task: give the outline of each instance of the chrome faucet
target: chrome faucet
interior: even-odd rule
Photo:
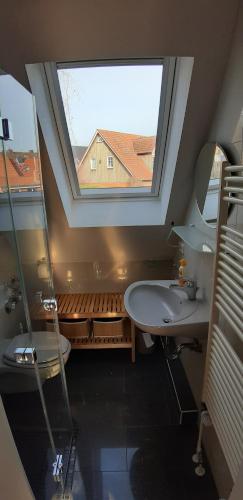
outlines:
[[[196,293],[198,289],[196,282],[196,281],[188,279],[185,282],[182,286],[178,284],[174,284],[172,283],[169,288],[173,288],[184,291],[187,295],[189,300],[195,300],[196,298]]]

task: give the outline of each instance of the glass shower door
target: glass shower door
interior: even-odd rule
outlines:
[[[3,395],[5,407],[21,458],[27,457],[25,469],[37,499],[40,490],[40,498],[50,498],[56,490],[55,478],[61,492],[62,488],[57,466],[53,477],[53,464],[61,454],[64,465],[64,481],[68,462],[72,433],[72,424],[65,376],[64,365],[68,360],[70,345],[59,333],[55,297],[49,251],[46,217],[41,170],[35,107],[33,96],[9,75],[0,75],[0,108],[2,117],[7,117],[6,132],[9,124],[13,125],[11,130],[9,126],[9,140],[4,140],[2,160],[4,164],[13,228],[13,237],[18,270],[19,289],[21,294],[24,313],[23,320],[19,322],[19,329],[12,332],[11,336],[15,338],[16,348],[28,347],[33,349],[37,359],[35,365],[35,376],[32,391],[23,383],[23,390],[16,393]],[[33,471],[32,455],[34,461],[39,452],[42,456],[40,469]]]

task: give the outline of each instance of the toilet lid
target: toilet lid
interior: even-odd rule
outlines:
[[[47,363],[53,362],[58,359],[59,346],[58,345],[58,336],[56,332],[50,332],[43,331],[39,332],[34,332],[31,334],[28,333],[20,334],[14,337],[7,347],[4,353],[4,358],[12,362],[10,363],[16,362],[15,357],[15,352],[16,348],[35,347],[37,355],[37,360],[38,364]],[[66,353],[69,347],[69,341],[62,335],[59,336],[61,350],[63,355]],[[16,365],[20,365],[17,362]]]

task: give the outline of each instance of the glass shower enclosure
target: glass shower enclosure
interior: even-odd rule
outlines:
[[[64,492],[72,437],[72,425],[64,366],[68,359],[70,348],[69,342],[60,335],[59,330],[49,250],[46,216],[39,150],[38,133],[34,97],[11,76],[1,73],[0,80],[0,257],[0,393],[17,448],[34,495],[38,499],[52,498],[55,494]]]

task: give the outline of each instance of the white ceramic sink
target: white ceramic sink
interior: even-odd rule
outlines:
[[[142,281],[131,284],[126,290],[124,300],[126,310],[129,316],[140,329],[145,332],[161,335],[193,335],[193,332],[189,332],[190,326],[194,326],[198,323],[208,324],[208,308],[205,307],[205,302],[199,299],[193,300],[189,300],[184,290],[170,288],[170,284],[176,281],[154,281]]]

